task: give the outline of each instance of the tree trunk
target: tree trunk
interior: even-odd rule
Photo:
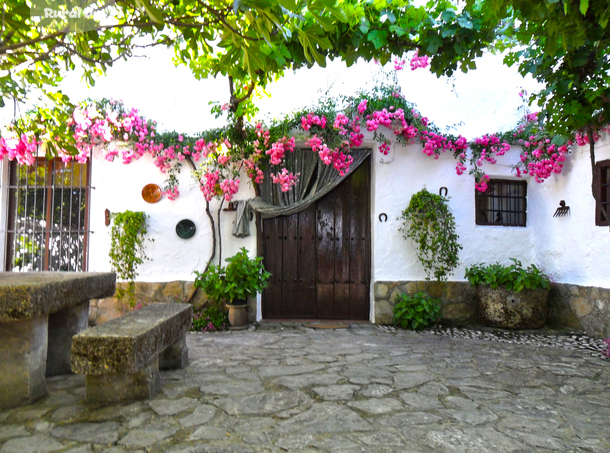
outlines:
[[[603,218],[610,224],[610,215],[607,210],[602,204],[597,190],[596,189],[596,168],[595,145],[593,128],[591,125],[587,125],[586,130],[589,143],[590,158],[591,166],[592,181],[591,185],[592,195],[596,202],[596,210],[599,205]]]
[[[218,234],[219,256],[219,266],[222,266],[222,244],[221,225],[220,218],[222,209],[224,202],[224,198],[223,198],[218,209],[217,215],[218,225]]]

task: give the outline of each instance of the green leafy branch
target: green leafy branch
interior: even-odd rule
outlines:
[[[146,240],[153,241],[154,239],[149,238],[146,223],[147,215],[142,212],[133,212],[128,210],[124,212],[115,213],[112,215],[113,221],[111,232],[111,244],[109,255],[111,262],[112,268],[117,274],[118,279],[128,282],[127,289],[123,290],[121,289],[117,290],[116,296],[120,301],[125,299],[125,304],[131,306],[135,306],[135,280],[138,274],[137,267],[145,261],[151,259],[146,256],[144,246]]]
[[[459,251],[463,248],[458,242],[459,236],[455,233],[456,226],[454,217],[447,204],[448,199],[439,195],[432,194],[425,189],[413,195],[408,206],[402,213],[403,225],[400,229],[405,239],[412,239],[415,244],[418,258],[422,264],[429,280],[432,275],[439,281],[446,281],[459,263]]]

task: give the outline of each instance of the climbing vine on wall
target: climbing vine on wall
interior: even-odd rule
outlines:
[[[428,281],[432,275],[439,281],[446,281],[456,268],[459,262],[459,251],[463,248],[458,242],[459,236],[455,233],[456,226],[454,217],[448,206],[448,198],[433,194],[424,189],[413,195],[408,206],[402,213],[403,225],[400,229],[406,239],[412,239],[415,244],[417,255],[424,268]]]
[[[137,271],[138,266],[148,259],[145,253],[144,247],[146,239],[152,241],[148,236],[146,223],[147,215],[143,212],[133,212],[129,210],[113,214],[113,223],[111,233],[111,243],[109,255],[113,271],[117,272],[117,278],[127,282],[127,288],[117,290],[116,297],[123,302],[125,306],[135,306],[135,280],[138,274]]]

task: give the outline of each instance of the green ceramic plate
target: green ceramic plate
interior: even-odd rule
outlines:
[[[186,239],[191,238],[195,234],[196,230],[196,226],[191,220],[187,219],[182,219],[176,226],[176,232],[179,237]]]

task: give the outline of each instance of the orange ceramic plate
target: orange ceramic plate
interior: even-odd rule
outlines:
[[[158,185],[154,184],[147,184],[142,190],[142,196],[145,201],[149,203],[155,203],[159,201],[162,197],[162,193],[161,189]]]

